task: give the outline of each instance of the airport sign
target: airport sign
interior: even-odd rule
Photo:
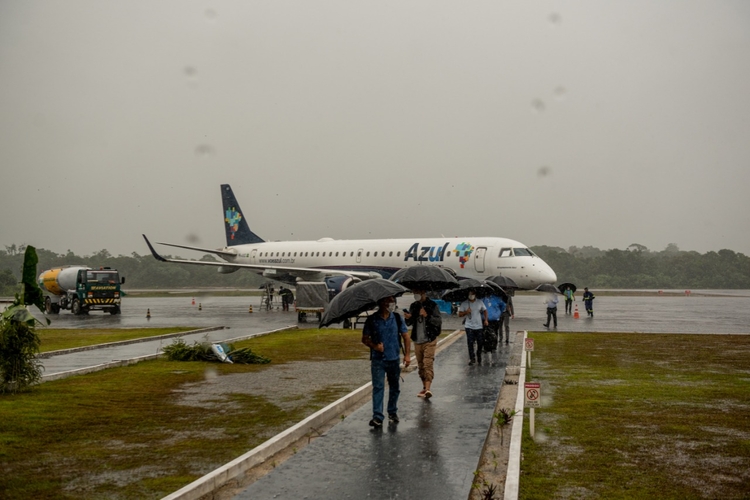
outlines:
[[[537,408],[541,407],[540,401],[541,397],[541,384],[537,382],[526,382],[524,385],[525,403],[525,407],[532,408]]]
[[[525,350],[528,351],[534,351],[534,339],[530,338],[526,338],[524,341]]]

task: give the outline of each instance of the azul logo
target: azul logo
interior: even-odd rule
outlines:
[[[437,247],[431,246],[424,246],[420,247],[418,243],[414,243],[406,253],[404,261],[412,260],[417,261],[430,261],[428,262],[444,261],[444,257],[448,246],[448,241],[442,246]]]
[[[234,239],[235,234],[239,228],[239,224],[242,219],[242,215],[234,208],[225,210],[225,221],[227,225],[227,230],[230,234],[230,239]]]
[[[474,248],[471,244],[462,242],[456,246],[456,247],[453,251],[459,258],[460,268],[464,268],[466,263],[473,252]]]

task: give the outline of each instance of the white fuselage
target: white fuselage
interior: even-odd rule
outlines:
[[[267,242],[226,247],[222,251],[236,253],[236,257],[224,256],[229,263],[269,266],[332,269],[344,271],[371,272],[387,277],[398,269],[418,265],[437,265],[452,269],[459,277],[481,279],[495,275],[501,275],[513,279],[521,288],[530,289],[544,283],[554,284],[557,278],[553,270],[542,260],[521,243],[511,239],[492,237],[468,237],[460,238],[382,239],[358,240],[336,240],[325,238],[315,241],[297,241]],[[311,273],[291,273],[309,277]],[[271,276],[277,273],[265,271],[265,276]]]

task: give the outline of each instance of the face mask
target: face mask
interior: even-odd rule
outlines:
[[[390,303],[388,306],[388,311],[392,313],[396,310],[396,304],[394,303]]]
[[[475,300],[476,296],[475,294],[469,294],[468,297],[470,301],[471,301]]]
[[[414,300],[417,301],[421,301],[421,296],[422,298],[421,294],[414,294]]]

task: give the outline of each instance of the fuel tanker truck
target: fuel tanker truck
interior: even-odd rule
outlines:
[[[83,266],[65,266],[48,270],[41,273],[38,279],[39,286],[45,293],[45,308],[47,313],[57,314],[62,309],[69,309],[73,314],[78,315],[88,314],[90,310],[102,310],[113,315],[120,314],[121,294],[120,285],[125,283],[125,278],[120,279],[118,271],[107,267],[96,270]]]

